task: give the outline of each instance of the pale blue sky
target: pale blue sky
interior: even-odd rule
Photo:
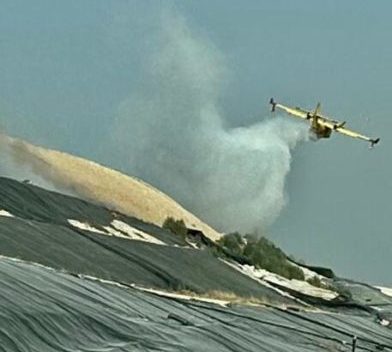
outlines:
[[[270,231],[270,236],[288,252],[312,264],[332,266],[338,274],[372,282],[392,285],[392,215],[390,203],[392,194],[391,136],[392,24],[390,17],[392,1],[245,1],[235,0],[196,1],[54,0],[0,0],[0,103],[1,121],[12,134],[22,136],[34,142],[75,153],[118,167],[123,162],[105,150],[104,142],[121,103],[142,85],[144,60],[155,42],[148,35],[161,11],[172,6],[185,17],[190,28],[211,41],[223,56],[229,73],[219,104],[229,126],[246,126],[268,115],[268,101],[271,96],[286,103],[311,108],[320,100],[326,114],[345,120],[352,127],[382,139],[380,145],[369,151],[365,143],[337,136],[330,140],[303,144],[294,151],[293,161],[286,188],[290,202]]]

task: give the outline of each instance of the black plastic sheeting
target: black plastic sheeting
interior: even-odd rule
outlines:
[[[359,315],[294,312],[276,308],[236,307],[222,307],[211,304],[192,302],[163,297],[129,288],[124,288],[83,279],[50,269],[1,257],[0,262],[0,351],[12,352],[43,351],[51,352],[154,351],[278,351],[351,351],[352,336],[358,336],[357,351],[392,350],[392,331],[379,325],[368,315]]]
[[[124,222],[140,230],[147,232],[151,235],[169,244],[185,245],[184,240],[178,236],[174,236],[161,228],[152,224],[144,222],[138,219],[124,215],[106,208],[74,197],[51,191],[46,190],[31,184],[27,184],[8,178],[0,177],[0,208],[8,211],[17,217],[28,220],[33,220],[41,222],[69,227],[68,219],[72,219],[93,224],[98,228],[110,225],[111,221],[116,219]]]
[[[89,275],[120,282],[131,283],[168,290],[189,290],[201,293],[216,290],[230,292],[247,297],[251,296],[276,303],[299,304],[292,300],[282,296],[275,291],[256,282],[223,263],[209,252],[208,247],[201,251],[191,248],[183,248],[186,244],[183,238],[174,235],[156,226],[79,199],[6,178],[0,177],[0,208],[11,212],[17,218],[0,217],[0,254],[18,258],[71,272]],[[351,292],[349,298],[340,297],[333,303],[279,286],[280,290],[287,291],[290,295],[310,304],[332,310],[339,309],[351,309],[372,311],[378,316],[392,320],[392,298],[384,295],[378,290],[366,285],[336,278],[332,283]],[[93,227],[107,226],[116,218],[165,242],[169,246],[165,246],[96,234],[75,228],[68,223],[68,218],[90,223]]]
[[[5,209],[17,217],[0,217],[0,254],[42,264],[54,268],[120,282],[168,290],[189,290],[200,293],[207,293],[211,291],[220,291],[231,292],[244,297],[255,297],[278,303],[294,303],[294,301],[282,296],[275,291],[260,284],[230,267],[214,256],[207,250],[202,251],[188,247],[174,246],[178,240],[185,244],[181,238],[150,224],[144,224],[137,220],[117,214],[116,219],[120,217],[130,225],[144,230],[168,244],[168,246],[92,233],[75,228],[68,223],[67,219],[77,219],[83,222],[87,221],[96,228],[98,224],[109,225],[113,218],[108,210],[81,200],[10,180],[0,178],[0,209]]]
[[[328,307],[325,301],[280,288],[317,307],[328,309],[329,313],[308,313],[297,310],[285,310],[278,308],[286,304],[299,306],[297,302],[281,295],[277,291],[263,285],[227,265],[213,255],[205,243],[204,250],[187,247],[183,238],[174,235],[158,227],[81,200],[8,179],[0,178],[0,207],[17,217],[0,216],[0,256],[0,293],[0,351],[90,351],[330,351],[351,351],[351,342],[354,336],[358,336],[356,351],[392,350],[392,329],[380,324],[382,319],[392,320],[392,299],[373,287],[347,280],[335,279],[331,282],[351,297]],[[167,290],[189,290],[201,293],[216,291],[231,292],[243,297],[255,297],[272,304],[269,308],[232,306],[226,309],[215,305],[165,298],[130,288],[131,284]],[[115,218],[160,239],[168,245],[161,245],[97,234],[75,228],[68,223],[68,219],[75,219],[98,228],[109,225]],[[123,287],[82,279],[86,275],[123,284]]]
[[[160,245],[97,234],[61,226],[14,218],[0,217],[0,254],[10,257],[15,257],[55,268],[120,282],[133,283],[145,286],[169,290],[189,290],[202,293],[215,290],[232,292],[243,296],[264,298],[275,302],[288,303],[293,302],[274,291],[243,275],[213,256],[207,251],[202,251],[194,249]]]

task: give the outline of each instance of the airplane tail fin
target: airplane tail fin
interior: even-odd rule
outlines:
[[[271,98],[269,103],[272,105],[271,108],[271,112],[274,112],[276,107],[276,103],[277,104],[274,100],[275,99]]]
[[[370,145],[371,148],[375,146],[374,145],[378,143],[380,140],[380,138],[376,138],[378,139],[373,139],[369,142],[371,142],[371,147]]]
[[[313,117],[317,117],[319,115],[321,108],[321,104],[319,103],[318,102],[315,110],[313,114]]]

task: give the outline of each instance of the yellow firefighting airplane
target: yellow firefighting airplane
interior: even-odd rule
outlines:
[[[311,124],[310,130],[314,133],[314,135],[317,139],[324,138],[329,138],[332,132],[335,131],[348,136],[355,138],[364,140],[370,143],[370,147],[372,147],[379,142],[380,138],[373,139],[350,130],[344,127],[346,123],[345,121],[342,122],[336,121],[325,116],[320,114],[320,103],[318,103],[314,111],[309,111],[296,107],[294,108],[286,106],[276,102],[271,97],[270,102],[271,106],[272,104],[271,111],[274,112],[276,108],[278,108],[293,116],[298,117],[305,120],[309,120]]]

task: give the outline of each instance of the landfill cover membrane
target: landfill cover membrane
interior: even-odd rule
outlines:
[[[189,247],[184,240],[171,235],[161,228],[121,214],[114,214],[108,209],[71,197],[5,178],[0,179],[0,351],[12,352],[39,351],[55,352],[152,351],[352,351],[355,343],[355,351],[392,351],[392,330],[388,319],[392,319],[392,299],[369,285],[341,279],[336,282],[351,294],[351,301],[333,307],[289,292],[282,294],[280,289],[263,285],[220,260],[208,251]],[[163,293],[176,291],[205,293],[212,291],[229,291],[239,296],[264,299],[266,303],[259,305],[233,303],[224,305]],[[148,241],[150,235],[161,242]],[[141,240],[131,237],[134,232]],[[153,293],[145,288],[154,288]],[[134,231],[127,234],[125,229]]]

